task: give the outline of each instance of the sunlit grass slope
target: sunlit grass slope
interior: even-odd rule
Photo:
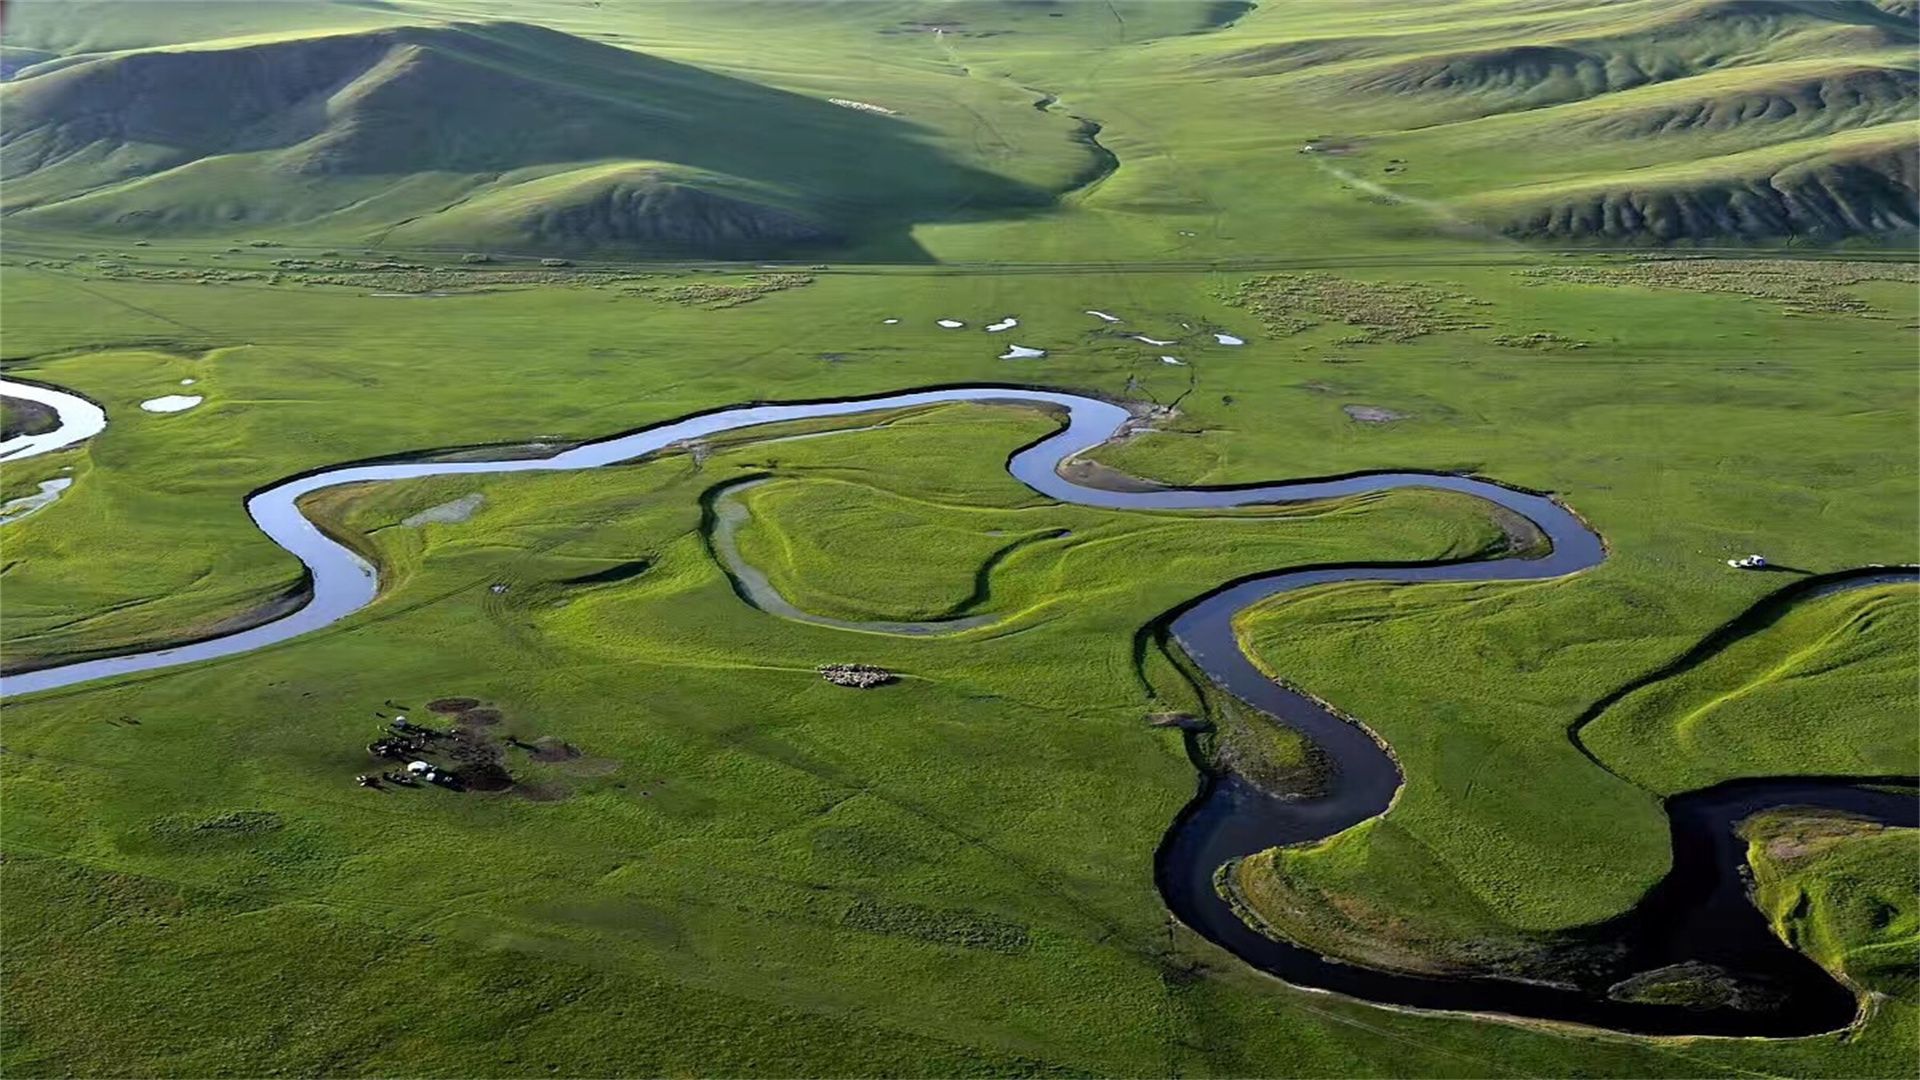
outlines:
[[[1236,868],[1236,888],[1245,903],[1329,953],[1388,967],[1433,971],[1498,970],[1528,961],[1541,933],[1594,920],[1589,881],[1562,889],[1608,849],[1643,844],[1648,859],[1663,861],[1667,840],[1652,798],[1748,775],[1911,775],[1920,754],[1913,734],[1916,599],[1912,585],[1880,585],[1843,591],[1770,612],[1772,617],[1623,698],[1579,734],[1606,772],[1549,722],[1530,732],[1513,724],[1543,699],[1580,697],[1584,685],[1550,686],[1536,673],[1518,701],[1496,701],[1479,691],[1475,666],[1425,675],[1429,688],[1445,688],[1422,716],[1391,710],[1372,725],[1398,749],[1409,776],[1408,791],[1393,814],[1315,846],[1262,854]],[[1371,647],[1397,653],[1393,640],[1448,633],[1420,613],[1433,598],[1406,589],[1412,608],[1357,587],[1324,599],[1311,624],[1338,643],[1360,637],[1388,639]],[[1247,619],[1255,647],[1272,656],[1284,631],[1298,638],[1305,627],[1274,606]],[[1563,638],[1521,648],[1516,634],[1506,648],[1541,656],[1573,645]],[[1498,793],[1500,824],[1483,818],[1487,788]],[[1581,669],[1561,663],[1563,677]]]
[[[1342,245],[1400,250],[1478,248],[1505,238],[1558,244],[1901,243],[1915,228],[1916,29],[1910,12],[1861,0],[1424,4],[1053,3],[661,4],[588,6],[528,1],[507,8],[428,0],[383,10],[296,3],[219,22],[209,4],[164,21],[144,5],[24,5],[8,29],[26,62],[7,86],[7,206],[14,227],[111,235],[253,235],[390,246],[741,257],[770,255],[1010,261],[1236,256]],[[428,103],[442,117],[431,139],[393,130],[392,102]],[[218,87],[219,107],[165,116],[199,87]],[[98,89],[148,79],[144,107]],[[166,70],[179,47],[193,49],[191,76]],[[474,101],[509,102],[497,116],[472,115]]]
[[[1909,1043],[1920,1037],[1920,1007],[1916,1007],[1916,970],[1920,970],[1920,830],[1880,828],[1853,818],[1782,810],[1757,817],[1743,829],[1754,874],[1756,903],[1768,914],[1780,936],[1869,994],[1869,1004],[1882,1028],[1902,1030]]]
[[[1007,506],[1008,488],[997,481],[985,490],[942,476],[913,476],[909,485],[880,484],[866,463],[872,453],[921,456],[930,441],[923,423],[850,444],[799,478],[752,488],[743,497],[753,517],[738,539],[742,556],[765,572],[785,597],[807,612],[854,620],[941,618],[967,611],[1012,618],[1048,618],[1061,606],[1087,602],[1074,582],[1127,566],[1140,576],[1253,549],[1259,536],[1285,523],[1343,519],[1379,513],[1376,499],[1205,515],[1158,513],[1119,517],[1085,508],[1058,506],[1029,495],[1016,507]],[[1427,492],[1388,501],[1411,518],[1428,517],[1412,531],[1464,558],[1500,549],[1503,539],[1498,529],[1474,503]],[[951,437],[961,439],[970,419],[947,421]]]
[[[1913,586],[1887,585],[1845,591],[1790,607],[1768,626],[1753,631],[1617,702],[1581,730],[1586,745],[1618,772],[1651,791],[1674,792],[1753,774],[1904,775],[1920,764],[1920,735],[1913,720],[1920,715],[1920,690],[1915,683],[1915,643],[1920,640],[1920,598]]]
[[[1892,127],[1870,145],[1852,136],[1875,125],[1912,121],[1916,114],[1915,29],[1911,15],[1842,0],[1833,3],[1264,5],[1218,34],[1166,39],[1099,68],[1099,87],[1143,86],[1168,67],[1181,71],[1177,94],[1122,94],[1109,145],[1147,134],[1154,147],[1120,155],[1143,166],[1130,181],[1184,192],[1184,207],[1226,237],[1278,236],[1285,220],[1304,237],[1326,228],[1365,229],[1371,242],[1404,246],[1419,236],[1622,243],[1816,242],[1910,235],[1915,223],[1914,132]],[[1340,207],[1345,227],[1313,220],[1323,201]],[[1673,166],[1670,175],[1643,175],[1655,166]]]
[[[298,37],[217,40],[170,48],[84,56],[19,75],[5,87],[6,213],[28,226],[123,236],[246,235],[421,246],[494,246],[514,250],[734,257],[787,253],[895,238],[916,220],[953,214],[1031,211],[1086,167],[1070,121],[1026,108],[1031,96],[1006,91],[989,104],[1023,153],[1000,162],[950,152],[918,107],[938,94],[911,72],[890,105],[795,93],[524,22],[458,22]]]

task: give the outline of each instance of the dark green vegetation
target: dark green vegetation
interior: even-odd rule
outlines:
[[[1331,951],[1393,965],[1517,966],[1540,939],[1627,908],[1667,866],[1660,796],[1734,775],[1914,771],[1916,590],[1896,585],[1820,598],[1601,709],[1576,747],[1567,728],[1611,692],[1668,667],[1795,575],[1727,569],[1750,550],[1797,571],[1916,561],[1912,225],[1912,12],[1891,4],[1603,4],[859,3],[592,5],[519,0],[488,23],[443,4],[10,4],[3,115],[5,368],[102,401],[110,427],[86,445],[5,467],[0,499],[72,469],[73,488],[0,536],[4,664],[26,666],[214,631],[282,604],[301,574],[245,520],[244,493],[309,468],[436,447],[550,448],[744,400],[822,398],[965,380],[1050,384],[1163,408],[1101,463],[1172,483],[1235,483],[1393,467],[1469,471],[1563,494],[1611,543],[1608,563],[1567,582],[1322,589],[1249,614],[1245,636],[1268,669],[1364,721],[1395,747],[1408,783],[1392,813],[1316,848],[1243,863],[1248,896],[1293,894],[1336,914],[1298,928]],[[1315,762],[1296,738],[1198,696],[1140,628],[1227,578],[1291,564],[1474,556],[1507,541],[1471,502],[1419,492],[1259,513],[1122,515],[1048,505],[1004,474],[1005,455],[1051,428],[1037,412],[957,407],[744,437],[594,474],[455,479],[328,493],[312,509],[382,564],[383,599],[326,633],[204,667],[7,703],[0,775],[6,1074],[903,1074],[1888,1075],[1908,1072],[1919,1042],[1909,832],[1823,826],[1786,846],[1755,824],[1760,902],[1801,947],[1876,996],[1855,1032],[1793,1042],[1659,1041],[1391,1012],[1277,986],[1170,924],[1152,884],[1153,847],[1194,788],[1183,733],[1148,716],[1215,715],[1201,746],[1277,787],[1312,784]],[[379,713],[453,696],[489,702],[514,791],[360,790]],[[724,482],[760,475],[741,548],[800,609],[855,620],[997,616],[972,633],[915,639],[792,623],[742,604],[706,547],[702,498]],[[1752,245],[1698,260],[1537,251],[1513,238]],[[874,691],[826,685],[818,665],[872,662],[903,677]],[[801,261],[778,269],[642,262],[779,252]],[[139,410],[189,377],[206,402],[182,414]],[[996,361],[1009,339],[1049,352],[1043,361]],[[1711,990],[1683,971],[1642,993]]]

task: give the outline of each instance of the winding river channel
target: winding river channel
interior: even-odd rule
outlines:
[[[0,461],[15,462],[77,444],[104,430],[107,420],[105,411],[97,404],[70,392],[46,385],[9,378],[0,378],[0,395],[24,401],[52,410],[58,423],[50,429],[30,435],[18,435],[0,442]]]
[[[1278,799],[1227,771],[1203,775],[1199,792],[1166,833],[1156,859],[1156,883],[1176,918],[1249,963],[1298,986],[1332,991],[1383,1004],[1572,1022],[1641,1033],[1801,1035],[1845,1027],[1858,1012],[1852,992],[1776,937],[1745,895],[1744,845],[1732,831],[1741,819],[1767,807],[1812,805],[1854,812],[1891,824],[1918,825],[1915,797],[1857,781],[1804,779],[1740,782],[1669,798],[1675,868],[1634,910],[1591,932],[1604,939],[1613,967],[1578,986],[1403,975],[1332,961],[1256,931],[1240,919],[1214,887],[1215,871],[1229,860],[1278,845],[1321,839],[1386,811],[1402,781],[1394,759],[1366,730],[1262,675],[1242,651],[1231,626],[1234,613],[1276,594],[1336,582],[1509,581],[1561,577],[1593,567],[1605,559],[1605,545],[1575,514],[1549,497],[1463,476],[1392,471],[1227,489],[1177,488],[1120,491],[1084,486],[1061,476],[1062,463],[1123,433],[1132,417],[1122,406],[1080,395],[1016,387],[965,386],[838,401],[751,405],[723,409],[579,446],[542,459],[387,461],[344,465],[290,478],[249,496],[246,509],[261,531],[307,566],[312,597],[303,607],[270,622],[198,643],[23,672],[0,680],[0,694],[21,695],[246,653],[320,629],[369,605],[377,596],[377,571],[298,512],[297,500],[319,490],[349,484],[455,475],[580,470],[621,463],[686,442],[759,425],[955,402],[991,402],[1058,410],[1068,417],[1062,429],[1012,455],[1008,471],[1033,490],[1064,502],[1120,510],[1206,509],[1321,499],[1403,488],[1440,488],[1478,497],[1530,520],[1552,544],[1544,555],[1441,564],[1357,565],[1284,571],[1232,584],[1185,607],[1172,618],[1171,634],[1182,650],[1222,689],[1310,736],[1334,766],[1326,793],[1309,799]],[[1685,962],[1714,965],[1742,984],[1768,990],[1745,1008],[1694,1008],[1613,1000],[1605,987],[1635,974]]]

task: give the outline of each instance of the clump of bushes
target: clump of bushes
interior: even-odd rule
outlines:
[[[1560,266],[1529,268],[1518,273],[1531,284],[1557,282],[1588,285],[1632,286],[1739,295],[1754,299],[1776,301],[1790,314],[1875,314],[1878,310],[1865,299],[1846,290],[1872,280],[1920,285],[1920,273],[1911,264],[1846,261],[1689,258],[1651,258],[1620,266]]]
[[[896,677],[893,673],[871,665],[859,664],[831,664],[821,666],[818,670],[824,680],[835,685],[860,689],[876,687],[895,681]]]
[[[1589,347],[1590,342],[1572,339],[1555,333],[1542,331],[1523,335],[1498,335],[1493,339],[1495,344],[1505,347],[1529,349],[1551,348],[1564,349],[1580,349]]]
[[[1229,304],[1249,310],[1275,335],[1294,335],[1329,321],[1359,328],[1359,333],[1343,339],[1342,344],[1363,344],[1388,340],[1405,341],[1437,332],[1465,329],[1471,324],[1454,309],[1480,303],[1463,294],[1420,283],[1367,281],[1314,273],[1310,274],[1274,274],[1248,280],[1226,299]]]
[[[772,293],[812,284],[813,278],[805,274],[772,273],[751,276],[741,283],[715,282],[699,282],[667,287],[643,286],[636,291],[660,296],[675,303],[712,308],[724,308],[752,302]]]

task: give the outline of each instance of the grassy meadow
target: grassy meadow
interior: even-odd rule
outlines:
[[[1494,534],[1470,503],[1416,494],[1268,514],[1119,515],[1044,504],[1002,472],[1005,455],[1052,426],[1035,413],[955,406],[829,437],[758,442],[589,474],[430,482],[340,493],[321,508],[365,536],[386,570],[383,600],[337,628],[251,657],[8,705],[6,845],[21,893],[158,912],[90,940],[87,982],[33,981],[14,1061],[186,1069],[234,1056],[261,1066],[398,1068],[411,1038],[446,1055],[445,1012],[489,1018],[445,1071],[514,1071],[540,1058],[566,1071],[730,1061],[705,1038],[653,1029],[730,1031],[740,1013],[802,1009],[818,1045],[764,1035],[768,1071],[1164,1071],[1365,1071],[1480,1071],[1517,1058],[1549,1071],[1568,1035],[1390,1014],[1301,998],[1168,929],[1147,871],[1154,844],[1193,783],[1177,734],[1145,726],[1149,711],[1195,707],[1169,668],[1133,666],[1133,630],[1215,583],[1256,569],[1344,559],[1431,558],[1477,550]],[[1522,586],[1331,589],[1253,613],[1245,631],[1263,663],[1362,717],[1395,744],[1409,783],[1393,815],[1337,842],[1365,865],[1411,843],[1445,872],[1356,878],[1389,902],[1427,880],[1527,931],[1586,922],[1624,907],[1664,868],[1665,830],[1653,794],[1580,759],[1564,729],[1589,699],[1682,651],[1781,579],[1725,570],[1724,555],[1757,548],[1808,570],[1908,559],[1892,494],[1912,476],[1859,465],[1904,431],[1897,285],[1857,285],[1876,312],[1789,314],[1780,300],[1614,283],[1540,282],[1509,266],[1419,273],[1431,290],[1472,297],[1471,320],[1402,341],[1337,322],[1274,337],[1229,275],[836,273],[721,310],[613,288],[535,286],[421,299],[370,297],[334,284],[187,285],[40,265],[7,270],[6,298],[33,333],[12,370],[89,393],[114,419],[89,445],[7,470],[8,492],[72,464],[76,487],[5,537],[8,655],[71,655],[233,617],[292,583],[298,567],[254,534],[239,505],[246,491],[303,468],[424,447],[585,439],[735,400],[824,397],[956,380],[1048,384],[1180,406],[1166,427],[1101,452],[1114,465],[1175,481],[1230,482],[1392,465],[1473,471],[1559,491],[1609,538],[1614,557],[1579,579]],[[378,707],[472,695],[501,707],[518,738],[564,738],[594,765],[512,761],[558,800],[354,789]],[[973,596],[984,564],[1015,538],[1053,532],[992,565],[979,606],[1007,621],[958,638],[901,639],[800,626],[757,613],[734,597],[700,539],[700,495],[734,477],[764,474],[741,546],[802,610],[868,619],[938,616]],[[1580,1040],[1622,1073],[1689,1073],[1760,1062],[1868,1073],[1903,1043],[1874,1038],[1751,1048]],[[319,950],[344,997],[317,1012],[303,993],[299,1040],[191,1018],[295,1007],[232,969],[270,981],[287,954]],[[199,1031],[198,1049],[81,1037],[134,991],[105,975],[130,949],[151,953],[138,977],[200,990],[150,1002],[157,1022]],[[1879,696],[1832,721],[1896,723],[1902,700],[1848,662],[1815,673]],[[865,696],[819,683],[816,663],[877,662],[909,677]],[[1896,587],[1864,645],[1897,671],[1907,601]],[[1007,313],[1046,360],[1004,362],[980,325]],[[1131,331],[1181,336],[1184,369],[1082,312],[1119,310]],[[478,491],[487,499],[466,523],[406,527],[403,518]],[[182,414],[145,414],[132,406],[187,379],[208,401]],[[1822,518],[1781,516],[1781,499],[1816,475],[1833,505]],[[33,924],[19,972],[73,943],[64,923]],[[1698,769],[1778,771],[1748,751],[1720,746]],[[358,1022],[391,963],[389,1030]],[[155,951],[155,934],[218,935],[220,947]],[[1494,344],[1541,331],[1590,344],[1577,350]],[[644,559],[646,572],[605,586],[564,582]],[[1183,324],[1245,334],[1247,346],[1221,346]],[[624,1010],[648,1018],[649,1040],[619,1035]],[[1205,1050],[1168,1048],[1203,1015]],[[1362,423],[1348,404],[1385,407],[1405,419]],[[272,827],[199,827],[245,811]],[[1089,979],[1111,990],[1063,1014]],[[1396,1036],[1354,1041],[1352,1018]],[[127,551],[127,520],[155,547]],[[1635,415],[1632,441],[1605,432]]]
[[[1474,957],[1619,913],[1667,869],[1665,795],[1740,775],[1916,773],[1920,590],[1898,583],[1818,597],[1675,667],[1718,630],[1801,575],[1916,561],[1916,278],[1898,194],[1917,81],[1895,4],[1125,3],[404,3],[13,4],[0,100],[17,116],[112,115],[109,74],[160,49],[213,53],[199,71],[332,71],[345,111],[243,127],[46,128],[7,137],[0,369],[102,402],[109,426],[84,445],[0,467],[0,501],[70,475],[58,501],[0,529],[0,665],[11,671],[201,636],[250,619],[300,585],[300,565],[256,533],[242,501],[279,478],[344,462],[428,450],[538,452],[736,403],[844,397],[963,382],[1059,387],[1158,410],[1096,462],[1165,484],[1233,484],[1384,469],[1467,472],[1559,495],[1607,539],[1608,561],[1572,579],[1509,585],[1340,586],[1294,594],[1244,613],[1241,638],[1263,669],[1359,718],[1394,747],[1407,783],[1390,813],[1320,844],[1246,860],[1241,891],[1315,888],[1399,935],[1303,937],[1371,963]],[[1151,880],[1155,846],[1196,786],[1183,733],[1147,719],[1208,704],[1140,630],[1227,579],[1290,565],[1463,558],[1498,550],[1503,533],[1474,500],[1422,490],[1267,510],[1129,514],[1050,504],[1006,475],[1006,456],[1055,428],[1035,410],[957,405],[761,431],[590,473],[453,478],[326,491],[307,508],[381,565],[381,598],[325,631],[241,657],[5,702],[0,812],[0,1072],[91,1075],[1900,1075],[1919,1051],[1909,831],[1770,815],[1748,825],[1757,901],[1789,939],[1875,997],[1858,1029],[1797,1041],[1664,1039],[1381,1009],[1264,978],[1171,922]],[[498,711],[478,732],[517,781],[502,793],[355,786],[386,720],[455,697]],[[857,632],[773,617],[740,599],[708,543],[713,493],[751,477],[737,548],[799,610],[850,622],[992,616],[976,630],[925,636]],[[1295,776],[1305,751],[1286,732],[1240,718],[1209,749],[1255,775]],[[378,104],[404,92],[448,107],[444,133],[407,142]],[[818,665],[877,663],[901,678],[865,692],[825,684]],[[622,232],[587,210],[614,204],[664,216]],[[269,80],[255,97],[209,90],[210,109],[306,92]],[[183,413],[139,408],[175,392],[205,397]],[[490,134],[478,105],[519,94]],[[1759,551],[1776,569],[1747,574],[1724,560]],[[1648,259],[1659,241],[1708,250]]]
[[[319,0],[244,12],[222,3],[105,2],[20,4],[8,31],[21,65],[15,158],[33,167],[12,178],[6,204],[13,235],[259,240],[379,249],[819,258],[960,263],[1257,259],[1292,253],[1424,256],[1530,240],[1587,245],[1874,245],[1912,237],[1917,28],[1897,4],[1631,0],[1538,6],[1501,0],[1384,0],[1364,5],[1247,4],[1229,0],[1080,2],[735,0],[615,5],[519,0],[505,7],[422,0],[380,8]],[[244,97],[202,97],[204,73],[304,66],[349,84],[321,126],[263,124]],[[65,121],[70,114],[138,109],[119,95],[115,65],[184,48],[199,54],[170,65],[194,116],[143,119],[145,139]],[[443,119],[434,133],[414,132],[384,100],[430,103]],[[288,75],[256,88],[265,101],[307,92]],[[601,211],[608,202],[634,206],[643,224],[629,229]],[[515,107],[490,114],[471,105],[492,88]]]
[[[1920,936],[1915,899],[1920,892],[1915,869],[1920,863],[1914,829],[1886,829],[1843,815],[1796,813],[1788,809],[1757,816],[1743,828],[1755,877],[1755,897],[1781,936],[1867,992],[1878,1028],[1903,1032],[1906,1039],[1916,1038],[1920,1017],[1914,1006],[1915,948]]]
[[[1698,663],[1629,695],[1593,719],[1581,735],[1594,754],[1638,785],[1657,792],[1678,792],[1761,771],[1784,775],[1813,772],[1841,775],[1879,776],[1901,774],[1920,754],[1920,732],[1909,722],[1920,706],[1910,669],[1910,644],[1920,636],[1920,608],[1912,585],[1891,584],[1858,588],[1816,599],[1783,613],[1775,624],[1737,640]]]

